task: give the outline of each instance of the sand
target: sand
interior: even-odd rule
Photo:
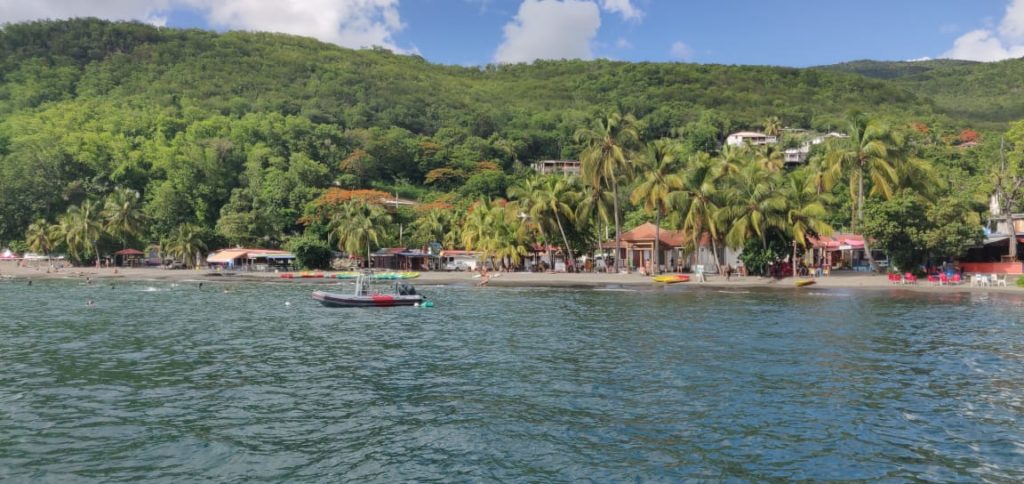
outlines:
[[[0,262],[0,277],[20,279],[72,279],[160,281],[253,282],[280,283],[335,283],[335,279],[282,279],[278,273],[242,273],[228,274],[207,270],[174,270],[158,268],[118,268],[73,267],[47,273],[45,264],[22,266],[13,261]],[[537,273],[515,272],[511,273],[492,273],[488,287],[560,287],[605,288],[647,286],[655,286],[650,277],[637,274],[591,273]],[[835,272],[830,276],[816,279],[816,284],[807,288],[905,289],[914,291],[941,292],[970,291],[1015,293],[1024,294],[1024,288],[1015,287],[1015,276],[1008,277],[1008,287],[991,286],[979,287],[962,284],[954,286],[939,286],[923,281],[915,285],[893,285],[885,276],[851,272]],[[806,290],[796,288],[792,278],[777,280],[752,276],[727,278],[720,276],[708,276],[707,282],[688,282],[679,284],[713,288],[718,288]],[[422,272],[414,283],[428,285],[474,285],[479,281],[471,272]]]

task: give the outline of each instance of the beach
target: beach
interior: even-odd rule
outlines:
[[[20,266],[13,262],[0,262],[0,277],[22,279],[50,279],[101,280],[108,282],[116,280],[133,281],[167,281],[248,282],[293,284],[298,282],[307,283],[336,283],[337,279],[327,278],[284,279],[277,272],[224,272],[205,269],[120,268],[70,267],[47,273],[45,264]],[[487,287],[567,287],[590,288],[662,286],[651,281],[651,277],[634,273],[565,273],[543,272],[492,272]],[[827,277],[816,278],[813,288],[901,289],[925,292],[973,291],[988,292],[1024,293],[1024,288],[1015,287],[1015,276],[1008,276],[1007,286],[972,286],[967,282],[958,285],[940,286],[922,280],[915,284],[892,284],[885,275],[838,271]],[[674,285],[720,288],[757,288],[787,290],[797,290],[793,278],[774,279],[754,276],[734,276],[728,279],[723,276],[709,275],[706,282],[691,281]],[[433,285],[474,285],[480,281],[473,272],[421,272],[415,283]]]

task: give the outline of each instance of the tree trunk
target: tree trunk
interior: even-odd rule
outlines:
[[[1009,246],[1009,251],[1008,255],[1011,261],[1017,261],[1017,243],[1015,227],[1013,223],[1012,210],[1006,210],[1006,221],[1010,238],[1008,242]]]
[[[621,272],[621,260],[620,256],[621,234],[621,227],[619,213],[619,200],[617,186],[617,180],[613,179],[613,204],[615,228],[615,262],[616,272]]]
[[[656,236],[654,250],[654,262],[655,266],[654,270],[659,274],[663,273],[661,272],[660,248],[660,231],[661,209],[659,206],[656,212]]]
[[[792,264],[792,272],[794,279],[797,275],[797,241],[795,240],[793,241]]]
[[[573,267],[575,264],[575,258],[568,241],[562,224],[558,213],[556,209],[555,214],[557,223],[563,239],[569,259],[573,262]],[[569,265],[568,260],[566,263],[566,270],[568,273]]]
[[[718,254],[716,241],[714,235],[709,231],[709,237],[711,241],[712,247],[713,256],[715,259],[716,265],[719,269],[719,273],[721,273],[720,262],[719,254]]]
[[[858,180],[859,187],[858,204],[858,221],[859,225],[863,226],[864,185],[863,179],[864,177],[863,171],[861,171]],[[871,271],[875,272],[875,263],[871,253],[867,239],[867,236],[862,233],[862,235],[864,242],[864,251]]]

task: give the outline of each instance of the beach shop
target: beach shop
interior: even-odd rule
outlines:
[[[293,270],[295,262],[295,256],[289,252],[281,250],[240,248],[218,250],[208,255],[207,260],[208,266],[213,269],[228,270],[254,271]]]
[[[618,257],[625,262],[625,266],[634,270],[640,268],[655,270],[654,265],[655,240],[660,240],[660,260],[663,270],[670,270],[674,267],[679,265],[681,252],[679,251],[685,246],[686,240],[683,231],[671,230],[663,228],[659,231],[653,223],[647,222],[629,231],[625,232],[620,236],[621,242]],[[615,241],[611,240],[600,245],[604,249],[615,249]]]

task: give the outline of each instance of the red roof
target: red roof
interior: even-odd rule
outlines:
[[[862,249],[864,246],[864,240],[862,235],[843,233],[836,233],[831,236],[809,237],[809,240],[814,248],[836,250],[840,250],[840,247],[846,245],[854,249]]]
[[[628,242],[654,241],[656,237],[657,227],[652,223],[648,222],[622,234],[621,239]],[[658,234],[661,243],[665,245],[674,246],[681,246],[685,244],[685,237],[683,231],[672,230],[662,228]]]
[[[120,250],[114,253],[114,255],[145,255],[145,253],[135,249],[128,248]]]

